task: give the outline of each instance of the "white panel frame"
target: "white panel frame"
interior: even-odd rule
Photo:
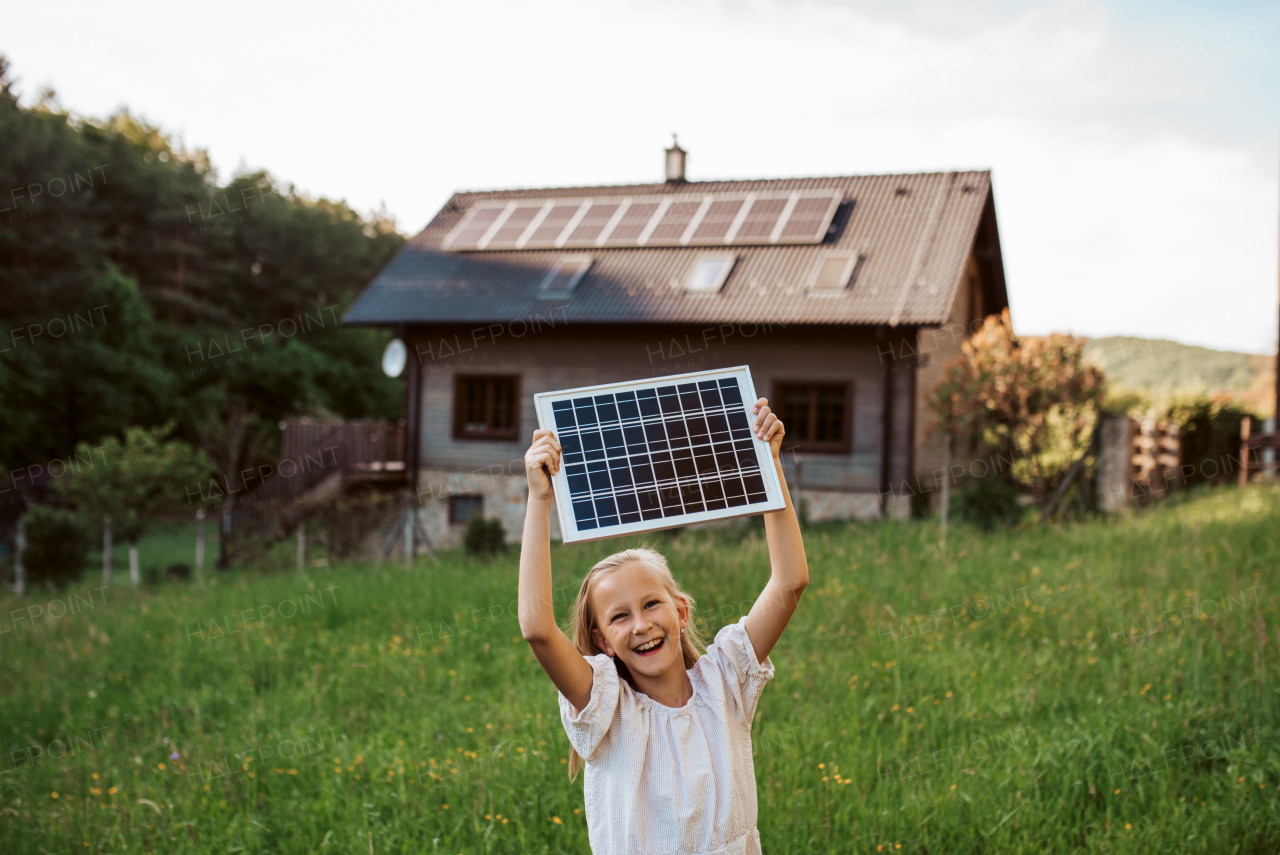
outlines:
[[[484,250],[492,239],[503,226],[518,206],[516,201],[511,201],[504,206],[504,211],[498,216],[485,233],[477,242],[477,249]]]
[[[650,236],[662,219],[674,200],[674,197],[665,197],[660,202],[657,208],[645,227],[636,239],[636,246],[645,246]]]
[[[483,209],[490,209],[497,206],[482,203],[474,206],[468,211],[458,223],[446,236],[441,243],[441,247],[447,250],[451,248],[453,243],[462,232],[469,227],[472,222],[479,211]],[[502,218],[500,214],[498,219]],[[502,207],[506,207],[505,203]]]
[[[787,199],[786,205],[781,213],[769,238],[769,243],[774,244],[778,243],[783,229],[789,220],[797,202],[800,196],[799,192],[793,192]]]
[[[477,202],[441,242],[441,249],[456,251],[512,251],[512,246],[488,248],[489,243],[517,207],[541,202],[543,208],[517,240],[514,249],[521,249],[555,205],[578,202],[579,208],[553,243],[555,248],[589,247],[700,246],[708,247],[822,243],[843,197],[842,191],[835,189],[813,189],[809,190],[701,194],[692,193],[658,196],[599,197],[492,200]],[[830,203],[823,217],[823,233],[784,237],[782,233],[799,199],[830,196]],[[737,235],[756,200],[786,199],[787,203],[770,235],[738,242]],[[738,199],[745,201],[724,238],[695,240],[693,236],[712,202]],[[649,238],[673,202],[691,201],[700,200],[700,207],[680,238],[650,243]],[[576,242],[570,245],[568,239],[592,206],[617,203],[619,207],[597,237],[589,242]],[[658,206],[637,238],[629,241],[614,241],[611,234],[632,205],[657,202]],[[453,248],[454,242],[480,209],[503,208],[504,210],[474,246]],[[537,248],[547,248],[540,243]]]
[[[732,245],[756,198],[756,194],[752,193],[748,193],[745,198],[743,204],[722,241],[726,245]]]
[[[545,202],[541,208],[515,242],[516,249],[522,249],[556,205],[556,200],[550,199]],[[580,210],[581,204],[578,205]]]
[[[688,245],[693,235],[701,223],[713,202],[715,197],[711,195],[703,196],[703,198],[700,205],[681,236],[678,242],[681,245]]]
[[[630,207],[632,203],[632,198],[626,197],[619,200],[619,206],[600,233],[594,240],[595,246],[600,247],[607,241]]]
[[[768,499],[765,505],[681,514],[677,516],[612,526],[605,530],[596,529],[578,530],[573,514],[565,467],[551,479],[563,543],[578,543],[680,527],[700,522],[740,517],[781,510],[787,506],[776,472],[769,444],[752,433],[752,442]],[[748,423],[754,426],[755,419],[751,411],[757,398],[749,367],[743,365],[734,367],[540,393],[534,395],[535,410],[540,428],[557,431],[552,407],[554,403],[582,396],[624,391],[731,377],[737,381]]]
[[[555,248],[562,248],[567,241],[580,224],[593,205],[593,200],[589,199],[580,204],[578,209],[554,242]]]

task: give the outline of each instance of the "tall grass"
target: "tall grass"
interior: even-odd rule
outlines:
[[[933,522],[812,526],[805,531],[812,583],[772,658],[778,673],[763,695],[754,727],[760,829],[765,852],[1279,852],[1276,658],[1280,491],[1215,491],[1117,519],[988,535],[953,526],[944,549]],[[210,573],[207,583],[96,591],[96,575],[70,593],[40,592],[1,603],[0,852],[473,852],[588,852],[581,780],[569,783],[555,693],[520,638],[514,612],[517,554],[486,560],[447,553],[435,564],[314,568],[307,574]],[[767,548],[757,527],[656,537],[679,579],[694,593],[708,634],[745,613],[768,576]],[[552,557],[561,616],[587,568],[615,543],[557,547]]]

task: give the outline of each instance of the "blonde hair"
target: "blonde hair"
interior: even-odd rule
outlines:
[[[684,602],[688,609],[689,617],[687,626],[680,636],[682,652],[685,668],[690,669],[705,652],[705,646],[694,618],[695,600],[679,586],[672,575],[665,557],[656,551],[645,548],[632,548],[610,555],[594,565],[584,578],[573,607],[569,637],[584,656],[596,655],[603,652],[596,643],[593,632],[598,626],[591,605],[591,597],[598,582],[625,565],[640,564],[657,572],[667,593],[678,603]],[[574,781],[584,762],[579,754],[571,746],[568,766],[569,778]],[[620,677],[636,690],[636,684],[625,663],[614,657],[614,663]]]

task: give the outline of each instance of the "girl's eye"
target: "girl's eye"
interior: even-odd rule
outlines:
[[[646,605],[646,609],[647,608],[660,603],[660,601],[655,600],[651,600],[653,601],[649,601]]]

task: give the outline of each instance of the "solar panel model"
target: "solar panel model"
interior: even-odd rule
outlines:
[[[562,467],[552,480],[563,543],[580,542],[782,509],[787,506],[774,470],[768,443],[754,436],[752,407],[757,399],[747,366],[670,376],[535,394],[535,406],[540,428],[553,430],[562,448]]]

